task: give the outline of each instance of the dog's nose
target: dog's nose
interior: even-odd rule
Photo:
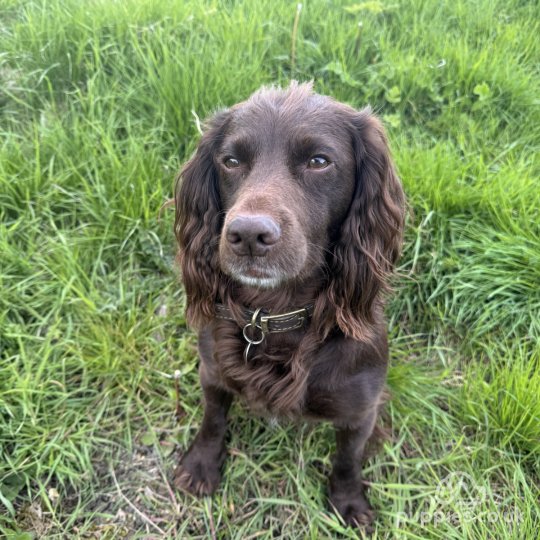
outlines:
[[[241,215],[236,217],[229,223],[226,233],[226,237],[234,253],[239,256],[265,256],[273,245],[277,243],[281,235],[280,227],[271,217],[264,215]]]

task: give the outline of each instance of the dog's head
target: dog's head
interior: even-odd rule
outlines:
[[[179,255],[188,302],[188,320],[197,326],[213,316],[213,305],[222,293],[223,283],[230,279],[247,287],[271,289],[303,283],[325,274],[325,295],[336,324],[348,335],[361,340],[371,319],[372,305],[391,271],[399,253],[403,223],[404,196],[390,157],[384,132],[379,121],[366,109],[359,112],[330,98],[313,93],[309,84],[292,84],[287,90],[263,89],[246,101],[216,115],[211,119],[195,154],[180,173],[176,191],[176,233],[180,249]]]

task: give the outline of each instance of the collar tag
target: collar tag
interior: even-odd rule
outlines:
[[[249,355],[249,351],[252,345],[257,345],[263,342],[265,338],[265,332],[262,327],[262,324],[257,323],[257,318],[262,308],[258,308],[253,314],[250,322],[246,324],[243,328],[243,334],[245,341],[246,339],[247,344],[244,350],[244,361],[247,362]],[[255,337],[257,331],[261,332],[259,338]]]

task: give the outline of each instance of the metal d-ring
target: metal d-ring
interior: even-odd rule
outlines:
[[[247,344],[244,350],[244,359],[246,362],[248,361],[249,351],[252,345],[257,345],[263,342],[265,334],[261,327],[257,322],[257,317],[262,308],[257,308],[253,314],[251,321],[244,326],[243,330],[243,334],[245,341],[246,339]],[[248,336],[247,331],[249,327],[253,333],[257,329],[260,331],[261,335],[259,339],[254,339]]]

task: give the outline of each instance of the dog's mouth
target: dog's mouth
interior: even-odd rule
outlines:
[[[224,272],[238,282],[248,286],[267,289],[276,288],[287,280],[288,276],[278,269],[266,262],[262,263],[252,258],[250,261],[242,261],[227,265],[223,268]]]
[[[282,280],[278,278],[264,278],[258,277],[256,278],[245,275],[238,275],[236,278],[239,282],[250,287],[258,288],[263,289],[274,289],[278,288],[282,284]]]

